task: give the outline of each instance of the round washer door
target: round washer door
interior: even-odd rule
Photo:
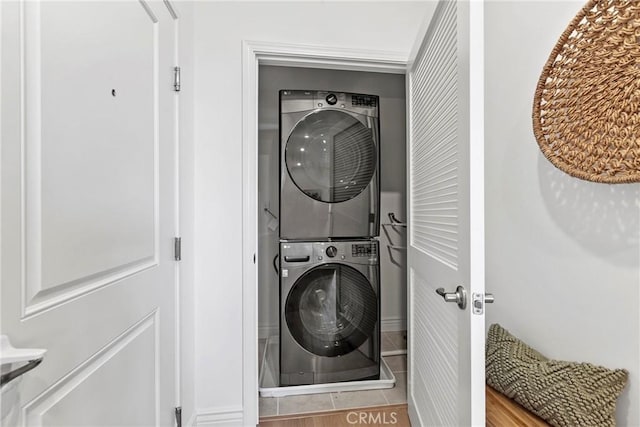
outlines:
[[[377,147],[371,130],[350,114],[335,110],[320,110],[306,116],[298,122],[290,134],[286,145],[285,160],[287,169],[292,180],[302,192],[316,200],[329,203],[338,203],[352,199],[362,192],[369,184],[376,169],[377,157]]]
[[[308,351],[319,356],[333,357],[347,354],[360,347],[374,332],[377,321],[378,305],[377,297],[365,276],[350,266],[340,264],[328,263],[314,268],[306,272],[297,280],[289,293],[285,305],[285,317],[288,328],[295,341]]]

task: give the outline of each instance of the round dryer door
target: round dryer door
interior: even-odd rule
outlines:
[[[334,110],[321,110],[310,114],[298,122],[290,134],[286,146],[285,159],[288,172],[296,186],[308,196],[322,202],[335,203],[347,201],[357,196],[369,185],[376,168],[377,150],[371,129],[349,114]]]
[[[339,264],[324,264],[308,271],[297,280],[287,298],[285,306],[285,317],[289,331],[298,344],[313,354],[329,357],[345,355],[360,347],[374,332],[377,321],[378,305],[377,297],[366,277],[352,267]]]

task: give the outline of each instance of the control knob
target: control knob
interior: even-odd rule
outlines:
[[[326,255],[331,258],[335,257],[337,254],[337,248],[334,246],[328,246],[326,250]]]

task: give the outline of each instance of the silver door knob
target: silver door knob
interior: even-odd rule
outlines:
[[[456,289],[456,292],[452,293],[446,293],[444,288],[437,288],[436,293],[441,296],[442,296],[445,302],[453,302],[457,303],[459,308],[463,310],[466,308],[467,302],[467,295],[465,290],[463,286],[459,285]]]

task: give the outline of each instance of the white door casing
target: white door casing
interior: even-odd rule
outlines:
[[[255,256],[259,256],[257,227],[258,219],[258,184],[257,180],[258,148],[258,75],[259,65],[286,66],[389,73],[404,74],[406,67],[406,55],[396,52],[366,50],[252,41],[244,41],[243,46],[243,229],[243,415],[243,421],[238,425],[251,425],[258,422],[258,378],[257,323],[258,315],[257,311],[258,277]]]
[[[442,426],[485,425],[484,378],[484,314],[472,314],[472,294],[484,295],[484,253],[483,90],[483,58],[482,1],[440,1],[424,37],[417,46],[410,60],[407,79],[408,119],[408,213],[408,400],[410,417],[413,425]],[[467,291],[467,306],[463,311],[454,303],[447,303],[435,290],[441,287],[448,293],[454,293],[459,284]]]
[[[162,2],[129,1],[119,2],[2,2],[2,73],[1,302],[1,332],[8,335],[16,347],[47,348],[44,363],[21,378],[19,400],[2,404],[15,406],[7,425],[172,425],[176,397],[175,358],[175,262],[173,258],[173,239],[176,229],[176,94],[173,90],[173,70],[176,52],[176,13]]]

